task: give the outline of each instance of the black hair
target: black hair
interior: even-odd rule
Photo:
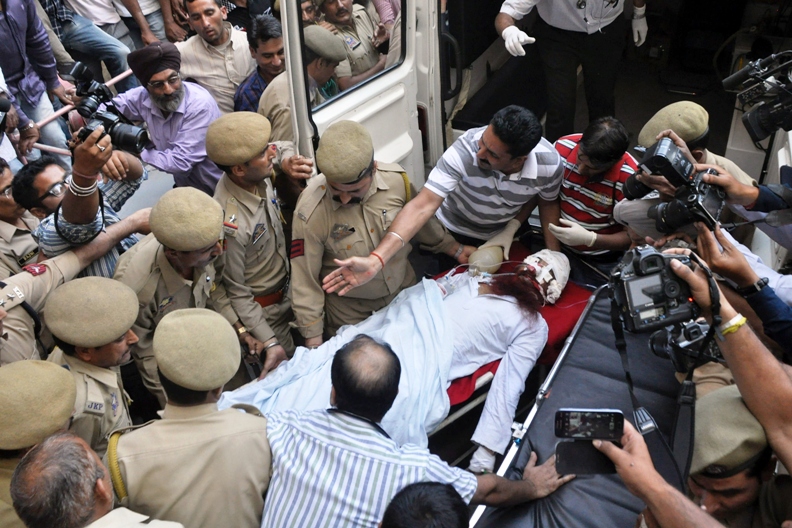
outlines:
[[[613,117],[608,116],[597,119],[589,124],[583,133],[579,143],[579,152],[588,157],[592,164],[601,165],[613,164],[622,158],[629,146],[629,137],[626,129],[620,121]]]
[[[542,136],[542,127],[540,122],[530,110],[516,105],[510,105],[498,111],[493,117],[490,123],[496,136],[508,147],[509,153],[512,157],[518,157],[525,156],[537,146]]]
[[[382,528],[466,528],[469,523],[469,512],[467,504],[452,485],[435,482],[422,482],[412,484],[404,488],[393,497],[385,512],[382,522]]]
[[[323,58],[317,53],[312,50],[306,45],[303,50],[303,56],[304,64],[306,65],[310,64],[316,60]]]
[[[52,337],[54,341],[56,346],[66,354],[67,356],[74,357],[76,356],[76,348],[74,345],[67,343],[53,334]]]
[[[0,173],[1,173],[7,169],[11,170],[10,169],[10,167],[8,163],[5,159],[1,158],[0,159]]]
[[[185,13],[187,13],[189,19],[189,13],[188,4],[193,2],[195,0],[183,0],[183,6]],[[214,3],[218,6],[216,7],[220,8],[224,7],[221,1],[222,0],[214,0]]]
[[[707,148],[709,140],[710,134],[710,130],[708,126],[704,133],[700,136],[686,143],[690,151],[694,150],[699,149],[703,150]]]
[[[336,408],[370,419],[375,422],[380,422],[392,405],[397,395],[401,371],[399,358],[387,343],[379,342],[364,334],[360,334],[336,352],[331,368],[331,379],[335,392]],[[378,358],[371,358],[373,361],[363,362],[362,351],[373,352],[385,360],[378,362]]]
[[[47,169],[50,165],[55,165],[62,168],[54,156],[44,155],[37,160],[31,162],[21,168],[14,177],[12,181],[12,192],[15,202],[26,209],[29,210],[35,207],[41,207],[41,201],[39,197],[39,192],[34,185],[36,177]]]
[[[170,402],[180,405],[198,405],[206,402],[206,397],[210,391],[202,391],[194,390],[183,387],[168,379],[159,368],[157,370],[161,384]]]
[[[249,46],[254,50],[258,49],[258,45],[272,39],[282,38],[282,30],[281,23],[274,17],[270,15],[262,14],[252,18],[250,27],[247,36]]]

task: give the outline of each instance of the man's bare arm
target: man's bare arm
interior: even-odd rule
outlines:
[[[493,474],[477,475],[478,484],[476,492],[471,500],[472,504],[484,504],[494,506],[506,506],[518,504],[545,497],[567,482],[573,479],[574,475],[561,476],[555,470],[555,456],[550,457],[544,464],[537,466],[537,454],[533,451],[524,470],[522,480],[514,481]]]
[[[560,217],[560,202],[557,200],[548,201],[540,198],[538,203],[540,221],[542,228],[546,247],[551,250],[556,251],[561,251],[561,244],[549,230],[550,223],[557,225]]]
[[[92,262],[106,253],[122,240],[134,233],[148,233],[149,230],[148,223],[150,208],[140,210],[114,224],[106,226],[105,230],[87,244],[77,247],[72,250],[79,260],[81,268],[84,268]]]
[[[112,156],[111,140],[109,135],[102,136],[104,129],[100,126],[74,148],[74,161],[72,169],[72,184],[84,188],[92,187],[97,180],[99,172]],[[78,196],[79,192],[75,186],[74,190],[67,191],[61,203],[61,212],[66,221],[73,224],[89,224],[95,219],[99,205],[99,192],[97,188],[91,193],[84,196]]]

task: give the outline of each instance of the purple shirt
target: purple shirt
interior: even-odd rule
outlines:
[[[154,105],[145,87],[137,87],[115,97],[113,102],[118,110],[130,120],[146,122],[153,147],[145,149],[141,154],[142,160],[165,172],[172,174],[177,187],[191,186],[207,193],[212,196],[218,181],[223,173],[207,156],[205,148],[205,137],[208,126],[221,115],[217,104],[208,91],[194,83],[182,82],[186,95],[177,110],[165,117],[160,109]]]
[[[55,60],[46,32],[36,13],[34,0],[13,0],[7,3],[5,12],[0,11],[0,65],[10,92],[10,97],[19,115],[21,127],[27,125],[29,119],[19,107],[19,96],[32,107],[37,107],[44,92],[48,89],[55,89],[59,84]]]

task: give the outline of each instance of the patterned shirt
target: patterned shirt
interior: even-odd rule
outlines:
[[[63,36],[62,23],[67,22],[72,22],[73,20],[74,13],[65,6],[62,0],[38,0],[46,12],[53,30],[60,40]]]
[[[415,482],[432,481],[452,484],[466,502],[470,502],[477,488],[477,478],[466,471],[450,466],[424,448],[408,444],[400,447],[373,424],[356,417],[325,410],[307,412],[285,411],[268,416],[267,437],[271,446],[273,474],[264,508],[262,528],[279,526],[295,528],[377,527],[391,498],[405,486]]]
[[[528,155],[520,173],[507,175],[499,171],[480,168],[477,162],[478,142],[486,127],[468,130],[445,152],[429,176],[425,187],[445,199],[436,214],[443,224],[451,231],[482,240],[487,240],[504,228],[508,221],[516,217],[522,206],[537,194],[544,200],[551,201],[557,198],[563,177],[563,166],[559,155],[548,141],[542,138],[539,143]]]
[[[610,169],[599,182],[588,182],[588,178],[579,174],[577,166],[578,162],[579,142],[583,134],[573,134],[559,139],[554,146],[562,157],[564,168],[564,178],[561,193],[561,218],[578,223],[587,230],[602,234],[613,234],[624,230],[623,226],[617,223],[613,215],[614,205],[624,198],[622,190],[624,181],[637,171],[637,162],[630,154],[625,152],[621,160]],[[578,253],[589,255],[603,255],[609,253],[609,250],[591,250],[584,247],[570,248]]]
[[[234,111],[244,111],[257,112],[260,98],[269,83],[261,76],[257,68],[239,85],[234,96]]]
[[[132,181],[120,181],[110,180],[99,185],[103,206],[99,208],[93,222],[86,224],[73,224],[65,221],[60,207],[57,212],[57,228],[54,213],[43,220],[32,234],[39,242],[40,250],[49,258],[62,254],[73,247],[88,243],[107,225],[112,225],[120,220],[118,213],[124,204],[149,176],[145,168],[142,177]],[[78,276],[98,276],[112,278],[120,254],[132,247],[140,239],[136,234],[132,234],[84,269]]]

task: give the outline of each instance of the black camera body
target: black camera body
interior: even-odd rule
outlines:
[[[662,358],[670,359],[677,372],[686,373],[692,368],[696,368],[703,362],[724,362],[723,357],[715,341],[711,340],[706,349],[700,352],[701,347],[711,326],[705,322],[693,321],[688,322],[668,327],[657,331],[650,336],[650,348],[655,355]]]
[[[647,174],[662,175],[676,188],[688,184],[692,177],[694,170],[693,164],[687,159],[679,148],[673,142],[670,138],[664,138],[646,149],[639,165],[640,169]],[[650,193],[653,189],[637,180],[637,174],[633,174],[624,182],[623,195],[629,200],[640,199]]]
[[[674,233],[680,228],[696,221],[702,221],[710,230],[714,230],[718,223],[725,205],[726,193],[721,187],[704,182],[702,177],[706,174],[718,174],[712,169],[708,169],[695,174],[690,184],[678,187],[675,197],[672,201],[660,203],[649,208],[647,212],[648,218],[655,218],[655,227],[659,232],[667,234]]]
[[[676,276],[670,267],[671,260],[678,260],[692,269],[692,265],[688,256],[664,254],[647,245],[642,245],[627,252],[611,273],[609,282],[622,320],[626,329],[634,333],[642,333],[657,330],[673,324],[691,320],[698,316],[699,308],[692,299],[688,285]]]
[[[113,95],[108,86],[95,81],[88,67],[77,61],[68,75],[75,80],[76,94],[83,99],[75,107],[78,113],[86,120],[86,124],[78,135],[79,139],[83,140],[100,126],[104,127],[105,133],[109,135],[114,148],[135,153],[140,153],[149,141],[148,133],[144,128],[134,125],[112,106],[111,102]],[[105,104],[105,110],[100,110],[101,104]]]

